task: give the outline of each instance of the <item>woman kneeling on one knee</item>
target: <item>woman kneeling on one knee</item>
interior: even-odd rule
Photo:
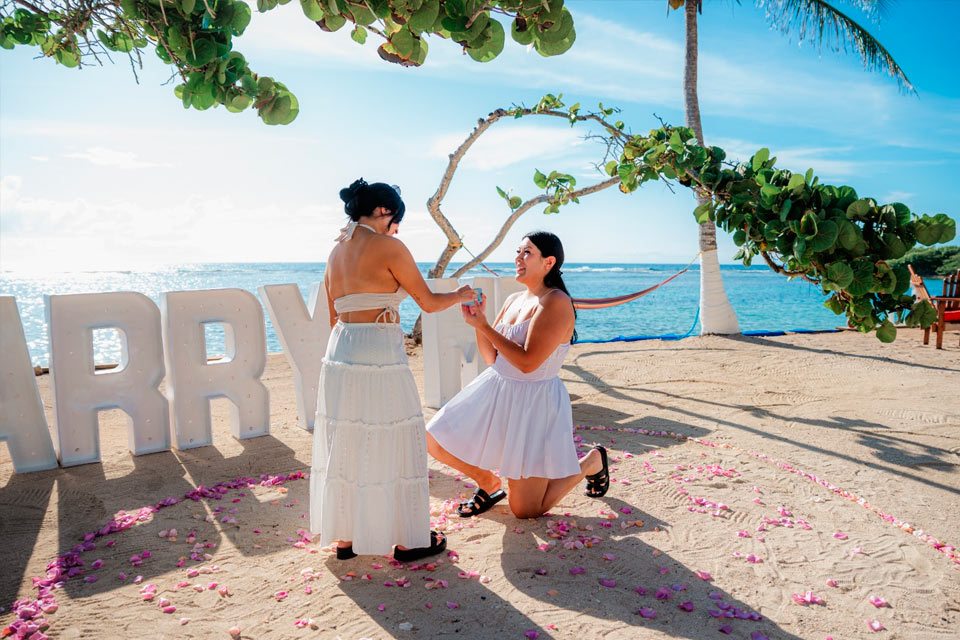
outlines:
[[[475,328],[478,350],[486,363],[492,365],[448,402],[427,425],[428,451],[434,458],[472,478],[479,485],[473,497],[457,509],[463,518],[483,513],[506,496],[500,477],[507,477],[510,509],[519,518],[539,517],[554,506],[586,477],[588,497],[602,497],[610,486],[606,450],[598,445],[579,461],[572,435],[572,413],[569,395],[558,374],[571,343],[575,340],[575,309],[560,274],[564,251],[557,235],[538,231],[524,237],[516,253],[516,280],[527,288],[507,298],[492,327],[485,318],[486,299],[469,306],[460,306],[465,321]]]

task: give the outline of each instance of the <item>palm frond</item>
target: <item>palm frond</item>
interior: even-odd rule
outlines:
[[[895,79],[901,92],[916,94],[916,90],[902,69],[887,49],[862,26],[825,0],[758,0],[758,4],[764,8],[766,17],[771,24],[785,34],[789,34],[795,30],[798,34],[800,42],[807,40],[816,45],[820,51],[824,45],[847,52],[852,49],[858,54],[867,70],[887,73]],[[885,14],[891,4],[890,0],[849,0],[854,4],[876,19]]]

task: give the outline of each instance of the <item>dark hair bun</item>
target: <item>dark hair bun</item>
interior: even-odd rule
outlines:
[[[392,222],[400,223],[404,215],[405,206],[399,194],[398,188],[379,182],[368,184],[363,178],[359,178],[348,187],[340,190],[339,195],[344,204],[344,210],[351,220],[356,221],[365,216],[370,216],[377,207],[381,207],[392,213]]]
[[[339,195],[341,200],[348,205],[367,184],[363,178],[360,178],[355,181],[348,187],[340,190]]]

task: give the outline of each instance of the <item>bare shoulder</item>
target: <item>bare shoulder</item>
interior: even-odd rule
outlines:
[[[546,309],[558,308],[564,306],[572,306],[572,298],[564,292],[558,289],[553,289],[540,299],[541,305]]]
[[[563,318],[571,320],[574,318],[574,311],[571,297],[559,289],[553,289],[540,299],[540,304],[542,312],[552,317]]]
[[[379,234],[370,239],[370,241],[377,252],[381,252],[385,256],[394,256],[401,255],[409,252],[405,244],[400,240],[395,237]]]

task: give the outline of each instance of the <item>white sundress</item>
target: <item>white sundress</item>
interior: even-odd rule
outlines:
[[[320,534],[320,544],[325,546],[336,540],[351,541],[356,554],[390,554],[394,545],[417,548],[430,546],[427,453],[424,423],[418,391],[408,364],[401,327],[396,322],[399,303],[408,295],[401,287],[396,293],[350,294],[334,301],[336,313],[383,308],[377,323],[337,323],[331,332],[320,375],[310,483],[310,530]]]
[[[560,345],[535,371],[525,374],[499,355],[493,365],[482,373],[439,410],[427,426],[429,432],[445,450],[469,464],[488,470],[498,469],[502,478],[560,478],[578,474],[580,470],[573,434],[572,410],[569,395],[558,375],[569,348],[567,343]],[[496,330],[515,343],[524,345],[530,319],[514,324],[498,323]]]

